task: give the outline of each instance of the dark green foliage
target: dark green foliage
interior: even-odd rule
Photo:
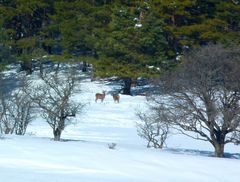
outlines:
[[[210,42],[216,43],[219,42],[225,42],[231,40],[240,41],[239,37],[239,33],[240,25],[239,25],[240,4],[230,0],[205,0],[207,1],[195,0],[172,1],[166,0],[157,0],[153,1],[155,9],[156,9],[164,20],[166,24],[164,28],[167,34],[168,42],[172,50],[180,52],[187,47],[193,48],[208,44]]]
[[[10,47],[5,44],[5,43],[8,38],[5,30],[2,26],[3,21],[1,20],[3,20],[1,17],[0,22],[0,27],[1,25],[0,30],[0,70],[2,70],[5,66],[6,65],[12,62],[14,62],[15,59],[14,58],[11,54],[10,49]]]
[[[109,76],[116,75],[122,77],[153,76],[157,75],[167,69],[172,69],[175,65],[177,61],[168,61],[173,60],[185,49],[190,49],[213,42],[213,43],[222,42],[226,44],[233,41],[240,43],[239,33],[240,29],[240,3],[230,0],[208,0],[204,1],[198,0],[184,0],[178,1],[170,0],[150,0],[132,1],[110,0],[93,0],[89,1],[79,0],[63,0],[59,1],[49,0],[1,0],[0,3],[0,44],[3,49],[2,57],[6,57],[6,50],[11,55],[15,55],[21,61],[31,61],[31,58],[38,58],[45,54],[52,54],[54,59],[65,60],[71,58],[77,61],[82,60],[92,62],[95,66],[95,75],[104,76]],[[36,54],[39,49],[42,55]]]
[[[105,36],[100,43],[99,52],[100,59],[96,60],[97,70],[97,74],[106,75],[114,75],[122,77],[132,77],[153,75],[160,72],[156,69],[149,69],[148,66],[163,67],[166,59],[167,42],[164,36],[164,33],[162,29],[163,23],[160,17],[153,10],[142,7],[137,3],[128,4],[118,3],[112,10],[112,19],[108,26],[104,35]],[[111,64],[111,67],[107,66]]]
[[[0,8],[1,12],[0,16],[1,20],[1,23],[7,38],[3,42],[1,39],[1,43],[5,45],[5,47],[11,48],[11,54],[17,56],[19,61],[23,62],[27,61],[28,63],[32,59],[31,55],[34,50],[38,48],[43,48],[43,42],[44,38],[41,33],[43,29],[47,23],[48,19],[47,14],[49,10],[52,1],[38,0],[22,0],[12,1],[1,1]]]
[[[10,63],[14,62],[15,59],[14,58],[11,54],[9,49],[10,48],[6,47],[0,45],[0,69],[1,71],[4,67],[5,66]]]

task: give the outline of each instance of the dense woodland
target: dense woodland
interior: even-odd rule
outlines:
[[[211,43],[220,42],[226,44],[234,42],[239,43],[240,39],[239,33],[240,29],[240,2],[236,0],[208,0],[204,1],[198,0],[181,0],[177,1],[169,0],[141,0],[137,1],[121,0],[61,0],[57,1],[51,0],[1,0],[0,3],[0,44],[1,48],[0,57],[1,66],[16,61],[21,62],[24,69],[31,73],[31,59],[38,59],[40,62],[44,55],[48,55],[48,59],[58,61],[86,61],[95,65],[94,71],[95,76],[110,76],[115,75],[124,78],[135,78],[142,75],[146,77],[159,75],[166,70],[172,69],[178,62],[176,58],[184,52],[190,49]]]

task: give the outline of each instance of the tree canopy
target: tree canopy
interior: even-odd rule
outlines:
[[[121,77],[153,76],[158,74],[167,69],[171,69],[176,63],[175,58],[185,50],[207,44],[211,42],[215,43],[219,42],[228,43],[232,41],[239,43],[240,17],[240,3],[230,0],[216,1],[218,0],[208,0],[204,1],[196,0],[171,1],[167,0],[149,0],[133,1],[111,0],[94,0],[90,1],[76,0],[63,0],[59,1],[49,0],[0,0],[0,21],[1,27],[0,32],[1,36],[0,41],[0,46],[13,55],[20,61],[24,62],[28,62],[35,56],[36,50],[42,50],[42,54],[48,54],[64,60],[71,58],[77,61],[82,60],[90,62],[95,65],[95,75],[102,76],[110,76],[115,75]],[[6,55],[4,51],[0,51],[1,63],[3,55]]]

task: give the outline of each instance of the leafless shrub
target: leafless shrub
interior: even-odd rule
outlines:
[[[33,104],[29,96],[24,91],[28,89],[29,89],[25,77],[24,77],[20,79],[20,83],[19,88],[18,88],[11,93],[9,94],[2,95],[0,98],[0,106],[2,111],[0,116],[1,122],[1,129],[2,133],[9,134],[16,133],[14,134],[20,135],[24,135],[26,131],[28,124],[32,121],[34,117],[33,110]]]
[[[10,109],[9,107],[9,112],[11,116],[15,122],[15,134],[20,135],[24,135],[26,132],[27,127],[32,121],[35,117],[34,112],[34,104],[31,99],[29,95],[24,91],[26,90],[30,90],[31,85],[28,84],[26,77],[22,77],[20,80],[20,82],[19,89],[12,94],[12,103]]]
[[[75,102],[70,98],[73,96],[76,85],[76,71],[70,71],[69,73],[65,73],[61,76],[60,71],[52,74],[44,75],[42,78],[42,84],[33,87],[34,90],[37,90],[31,96],[32,99],[42,111],[42,115],[43,117],[53,130],[54,140],[59,142],[61,134],[65,127],[72,123],[71,119],[76,116],[76,114],[80,112],[85,104]]]
[[[5,94],[1,94],[0,99],[0,132],[6,134],[12,134],[14,131],[15,126],[15,122],[12,118],[9,112],[10,111],[8,111],[11,106],[10,102],[6,99],[6,95]]]
[[[166,143],[165,143],[169,133],[169,129],[168,122],[166,122],[165,118],[162,117],[165,116],[158,113],[148,113],[148,115],[142,112],[138,112],[137,115],[140,118],[141,122],[137,124],[138,134],[140,137],[144,138],[147,142],[147,147],[151,147],[158,148],[162,149]]]

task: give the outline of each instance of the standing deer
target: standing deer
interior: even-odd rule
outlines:
[[[98,99],[100,99],[102,103],[104,99],[106,94],[105,95],[106,91],[103,91],[102,95],[101,93],[96,93],[95,97],[95,101],[96,103]]]
[[[118,102],[119,103],[120,96],[118,95],[120,94],[114,94],[112,95],[113,97],[114,102]]]

